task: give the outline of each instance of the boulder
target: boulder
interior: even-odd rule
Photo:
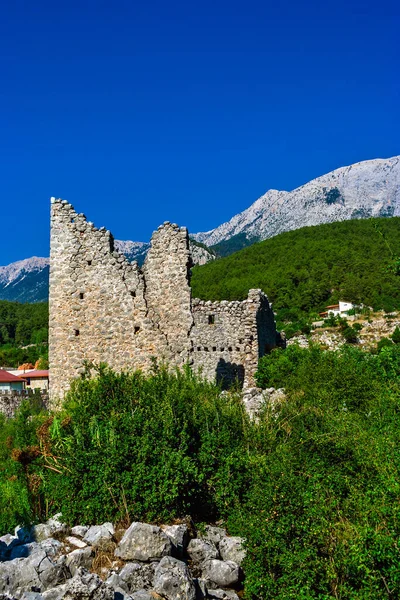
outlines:
[[[216,526],[206,525],[203,531],[198,533],[198,537],[204,540],[209,541],[216,545],[217,547],[222,538],[226,537],[227,533],[225,529]]]
[[[43,600],[61,600],[62,597],[66,589],[66,584],[62,584],[54,588],[50,589],[43,592],[42,594]]]
[[[239,600],[239,596],[232,590],[228,590],[217,589],[213,590],[209,590],[209,597],[214,600],[214,599],[219,600]]]
[[[139,591],[135,592],[130,596],[134,600],[155,600],[155,598],[153,594],[146,590],[137,590]]]
[[[42,548],[40,546],[37,542],[29,542],[31,543],[22,544],[18,546],[13,547],[8,558],[12,560],[19,558],[26,558]]]
[[[183,556],[189,542],[189,532],[188,528],[186,524],[179,524],[175,525],[163,526],[162,529],[166,535],[170,538],[174,546],[175,551],[177,555],[181,557]]]
[[[90,526],[83,538],[83,542],[89,545],[93,546],[97,546],[106,541],[111,540],[114,534],[114,526],[110,523],[103,523],[105,524]]]
[[[64,534],[68,532],[68,528],[66,524],[62,523],[61,518],[61,512],[47,521],[46,523],[37,525],[33,527],[33,536],[36,541],[40,542],[55,535]]]
[[[167,555],[171,555],[173,547],[170,538],[158,527],[142,523],[134,522],[125,533],[115,552],[115,556],[124,560],[137,560],[145,562],[160,559]]]
[[[34,532],[33,528],[29,526],[21,527],[22,526],[17,526],[14,531],[14,535],[19,539],[22,544],[29,543],[35,541]]]
[[[47,556],[54,557],[62,553],[63,548],[64,548],[63,544],[59,541],[53,538],[48,538],[46,539],[40,543],[40,548],[46,552]]]
[[[154,590],[163,597],[169,600],[196,600],[196,591],[194,583],[188,568],[184,562],[170,556],[165,556],[156,567],[154,581]]]
[[[191,540],[187,548],[187,552],[193,562],[197,565],[201,565],[205,560],[215,559],[219,558],[219,554],[217,549],[215,545],[212,541],[207,541],[203,539],[196,538]]]
[[[11,552],[14,548],[22,543],[18,537],[10,534],[7,534],[0,537],[0,561],[10,557]]]
[[[224,561],[212,559],[205,562],[202,568],[202,575],[204,579],[206,579],[208,587],[229,587],[238,583],[239,579],[239,566],[232,561]]]
[[[130,593],[146,589],[151,589],[153,585],[156,563],[141,564],[134,562],[125,564],[125,565],[118,574],[120,587]]]
[[[90,569],[92,565],[94,555],[93,551],[91,547],[87,547],[82,549],[77,549],[69,553],[66,558],[66,564],[70,571],[73,576],[81,566],[86,569]]]
[[[77,525],[79,526],[75,526],[71,529],[71,533],[74,537],[75,536],[83,538],[87,532],[89,528],[88,526],[83,526]]]
[[[85,569],[79,568],[73,578],[68,581],[64,588],[61,598],[64,600],[114,600],[114,593],[113,589],[100,579],[97,575],[90,573]]]
[[[77,537],[73,536],[67,536],[64,541],[71,545],[76,547],[77,548],[84,548],[87,546],[86,542],[85,542]]]
[[[232,561],[240,566],[245,558],[246,553],[244,547],[244,542],[243,538],[239,537],[226,537],[221,540],[219,544],[219,549],[221,557],[224,561]]]

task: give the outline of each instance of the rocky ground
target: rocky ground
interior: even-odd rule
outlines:
[[[224,529],[214,526],[207,526],[196,535],[191,524],[182,523],[159,527],[148,524],[135,522],[126,530],[115,530],[111,523],[88,527],[79,525],[70,529],[61,520],[61,515],[57,515],[46,523],[29,528],[17,528],[14,533],[0,537],[0,600],[163,600],[198,600],[202,599],[235,600],[242,589],[243,575],[241,565],[245,555],[242,538],[228,536]]]
[[[368,319],[363,319],[349,320],[349,325],[353,326],[355,322],[359,323],[363,326],[357,336],[357,345],[367,350],[374,349],[382,338],[390,338],[396,327],[400,327],[400,316],[398,312],[388,314],[380,312],[372,314]],[[336,350],[346,343],[340,331],[339,327],[321,327],[313,330],[310,335],[303,335],[295,336],[288,340],[287,345],[297,344],[303,347],[308,347],[311,342],[316,343],[329,350]]]

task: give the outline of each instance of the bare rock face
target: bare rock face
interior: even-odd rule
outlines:
[[[377,159],[360,162],[346,167],[339,168],[308,183],[290,192],[274,190],[269,190],[247,209],[213,230],[196,234],[191,237],[210,246],[244,232],[248,238],[266,239],[283,232],[307,226],[359,218],[400,215],[400,156],[388,159]]]
[[[188,568],[185,563],[169,556],[165,556],[158,565],[155,571],[154,586],[154,591],[168,600],[196,600],[196,592],[194,583]]]
[[[125,533],[115,552],[116,557],[126,560],[136,560],[145,562],[160,559],[167,555],[171,555],[173,547],[170,538],[158,527],[151,525],[135,522],[128,529]]]

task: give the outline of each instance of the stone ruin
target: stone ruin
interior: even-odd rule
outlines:
[[[192,299],[190,283],[190,270],[192,263],[187,229],[165,221],[154,233],[144,265],[141,269],[136,262],[130,263],[124,255],[116,251],[112,234],[104,228],[98,229],[66,201],[51,198],[51,223],[49,323],[50,395],[51,402],[56,405],[68,390],[71,380],[83,372],[84,362],[105,363],[117,371],[150,370],[155,359],[171,366],[183,367],[186,363],[210,380],[217,380],[226,386],[236,380],[245,387],[255,387],[254,376],[259,358],[276,346],[278,337],[273,312],[266,296],[261,290],[250,290],[246,300],[213,302]]]

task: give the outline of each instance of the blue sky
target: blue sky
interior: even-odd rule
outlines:
[[[397,2],[346,1],[324,2],[217,1],[187,2],[176,1],[25,1],[3,2],[0,15],[0,176],[1,228],[0,265],[33,255],[48,256],[49,196],[66,198],[97,225],[109,227],[116,238],[148,241],[153,230],[164,220],[177,222],[193,232],[211,229],[247,207],[269,188],[290,190],[330,170],[362,160],[399,154],[399,40],[400,10]]]

